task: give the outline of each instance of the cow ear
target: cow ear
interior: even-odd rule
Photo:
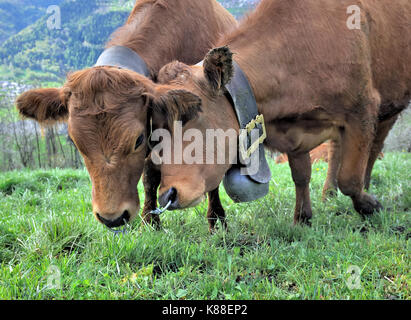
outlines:
[[[204,73],[206,78],[210,84],[214,91],[219,91],[232,79],[234,71],[232,53],[228,47],[224,45],[224,47],[215,48],[210,51],[205,58],[203,65],[204,69]]]
[[[184,125],[189,121],[197,117],[200,112],[202,112],[202,103],[201,98],[194,94],[188,91],[184,90],[168,90],[158,95],[152,102],[154,111],[165,115],[167,118],[169,128],[172,129],[174,121],[182,121]]]
[[[23,117],[35,120],[42,124],[52,124],[58,121],[65,121],[68,117],[68,111],[67,102],[69,94],[68,92],[62,89],[46,88],[48,89],[38,89],[27,91],[19,96],[16,101],[16,106],[19,112]]]

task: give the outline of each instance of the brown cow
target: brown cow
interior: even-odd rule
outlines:
[[[383,1],[275,0],[263,0],[254,13],[247,18],[237,30],[222,39],[220,47],[213,50],[207,55],[202,66],[187,66],[174,64],[181,72],[176,72],[177,76],[164,90],[184,90],[201,97],[203,111],[185,125],[183,133],[194,127],[205,133],[207,129],[238,129],[238,123],[231,104],[224,94],[224,86],[230,81],[233,71],[232,51],[235,53],[235,60],[247,76],[254,93],[259,110],[265,117],[267,132],[266,147],[288,154],[292,175],[296,188],[295,223],[308,222],[312,216],[309,188],[311,174],[310,151],[328,139],[339,144],[338,188],[346,195],[350,196],[357,211],[363,215],[371,214],[381,209],[381,205],[375,198],[364,191],[364,179],[368,162],[374,162],[374,148],[384,137],[386,123],[390,124],[407,105],[410,99],[411,79],[411,41],[410,26],[411,4],[409,0]],[[172,200],[172,209],[185,208],[197,203],[205,193],[215,189],[232,165],[228,162],[219,165],[187,164],[163,164],[159,202],[163,205]],[[347,9],[354,3],[360,11],[360,29],[349,28]],[[189,143],[184,142],[182,151]],[[181,99],[178,104],[185,104]],[[194,98],[186,93],[186,97]]]
[[[21,115],[35,120],[42,124],[52,124],[58,121],[67,121],[70,136],[82,155],[92,181],[92,196],[93,212],[98,220],[110,227],[120,226],[127,220],[134,219],[139,209],[139,199],[136,189],[143,170],[147,149],[148,126],[151,112],[162,112],[161,103],[164,98],[185,97],[183,92],[166,92],[156,91],[151,81],[133,71],[113,67],[99,66],[76,72],[68,76],[67,83],[60,89],[41,89],[25,92],[17,100],[17,107]],[[233,16],[214,0],[142,0],[137,2],[126,24],[115,32],[107,47],[122,46],[134,50],[144,61],[153,79],[156,79],[159,69],[168,62],[179,59],[191,64],[200,61],[207,52],[223,33],[235,27],[237,23]],[[188,119],[197,105],[190,102],[184,106],[180,105],[175,114]],[[154,203],[148,203],[145,212],[156,207]]]

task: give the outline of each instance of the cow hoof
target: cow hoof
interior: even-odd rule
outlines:
[[[327,202],[330,199],[337,197],[338,193],[337,189],[333,188],[329,188],[329,189],[324,188],[322,195],[322,200],[323,202]]]
[[[209,233],[212,235],[216,233],[218,227],[216,223],[210,223],[210,219],[209,221]],[[224,220],[220,220],[221,224],[221,227],[224,232],[228,233],[228,226],[225,220],[224,218]]]
[[[142,214],[142,215],[144,223],[145,223],[152,226],[154,229],[158,231],[161,230],[161,221],[159,215],[154,215],[150,213],[152,211],[150,210],[146,211]]]
[[[383,210],[383,207],[377,199],[373,196],[366,194],[364,194],[360,200],[358,200],[354,201],[354,206],[357,212],[364,216],[372,215],[377,212]]]
[[[302,213],[297,216],[295,216],[294,221],[294,225],[299,225],[311,227],[312,225],[311,221],[312,215],[313,214],[306,214]]]

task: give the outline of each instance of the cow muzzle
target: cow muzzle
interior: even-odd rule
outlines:
[[[125,210],[121,216],[116,219],[112,220],[104,218],[101,214],[97,213],[96,214],[97,219],[102,223],[106,225],[110,229],[122,226],[129,222],[130,218],[130,214],[128,210]]]
[[[96,207],[95,207],[93,211],[95,216],[98,221],[106,226],[110,229],[120,227],[126,224],[134,219],[138,213],[139,207],[138,205],[133,205],[125,205],[121,207],[121,209],[114,213],[108,213]]]

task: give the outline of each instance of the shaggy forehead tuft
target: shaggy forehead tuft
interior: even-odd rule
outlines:
[[[139,99],[143,99],[145,104],[146,99],[146,91],[144,83],[144,79],[140,76],[130,71],[113,67],[95,67],[69,74],[66,86],[71,93],[73,98],[71,107],[73,111],[82,116],[87,115],[98,115],[103,113],[118,114],[124,111],[124,107],[128,104],[132,102],[137,105]]]

